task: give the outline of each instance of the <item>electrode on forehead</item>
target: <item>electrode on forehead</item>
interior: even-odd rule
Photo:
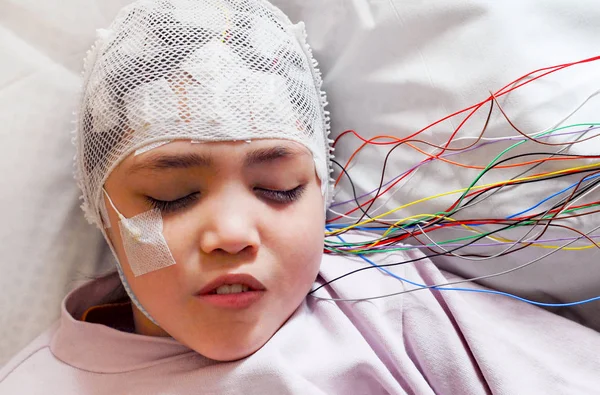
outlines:
[[[127,125],[129,129],[135,132],[135,137],[140,140],[146,137],[149,126],[167,126],[182,120],[179,111],[180,106],[179,101],[180,99],[172,88],[171,83],[165,78],[160,78],[156,80],[142,84],[129,91],[125,96],[124,100],[126,109]]]

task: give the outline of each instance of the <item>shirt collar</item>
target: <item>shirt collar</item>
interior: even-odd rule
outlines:
[[[116,273],[90,282],[72,291],[63,301],[61,308],[60,325],[50,345],[51,352],[63,362],[83,370],[101,373],[117,373],[145,368],[177,359],[190,358],[192,363],[197,363],[199,367],[215,363],[171,338],[147,336],[123,332],[104,325],[80,321],[81,315],[92,306],[106,303],[106,295],[118,287],[120,281]]]

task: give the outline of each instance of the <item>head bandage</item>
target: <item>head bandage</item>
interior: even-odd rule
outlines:
[[[286,16],[268,2],[260,0],[140,0],[122,10],[108,30],[101,31],[97,42],[88,55],[85,66],[83,95],[77,121],[76,142],[77,147],[76,174],[83,193],[83,208],[89,221],[101,226],[101,212],[102,188],[110,172],[129,154],[142,152],[174,140],[207,141],[240,141],[260,139],[288,139],[302,144],[311,150],[327,207],[331,200],[331,156],[328,113],[324,109],[327,100],[321,90],[322,81],[307,43],[303,23],[293,25]]]
[[[103,197],[103,185],[111,172],[127,155],[143,153],[174,140],[205,141],[245,141],[259,139],[287,139],[303,144],[312,153],[327,208],[332,201],[331,152],[329,136],[329,114],[324,108],[327,103],[321,88],[321,76],[307,43],[303,23],[293,24],[280,10],[263,0],[138,0],[121,11],[109,29],[98,31],[98,39],[86,58],[83,91],[76,123],[75,142],[77,153],[75,164],[78,183],[83,193],[83,208],[87,219],[102,229],[109,224]],[[162,234],[162,216],[154,210],[126,219],[113,207],[120,217],[119,228],[133,273],[137,276],[175,263]],[[140,311],[156,323],[136,299],[118,263],[117,268],[125,289]]]

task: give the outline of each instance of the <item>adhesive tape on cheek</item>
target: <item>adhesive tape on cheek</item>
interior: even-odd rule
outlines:
[[[161,212],[156,209],[148,211],[130,218],[126,218],[121,214],[104,188],[102,189],[108,201],[120,219],[119,224],[120,233],[124,249],[131,269],[135,277],[176,264],[163,234],[163,222]]]
[[[125,252],[133,274],[137,277],[150,272],[174,265],[176,263],[171,253],[163,234],[163,223],[162,216],[159,210],[154,209],[135,216],[130,218],[122,218],[119,224],[120,232]]]

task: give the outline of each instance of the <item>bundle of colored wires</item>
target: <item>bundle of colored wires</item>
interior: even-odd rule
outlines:
[[[549,257],[558,251],[577,251],[600,247],[593,232],[600,228],[600,224],[586,233],[571,225],[574,218],[582,218],[600,212],[600,197],[592,198],[600,185],[600,153],[592,155],[580,155],[566,152],[573,146],[594,139],[599,135],[600,123],[594,122],[562,125],[600,91],[595,92],[557,124],[538,133],[526,134],[518,128],[498,102],[498,98],[552,73],[573,66],[600,60],[598,56],[579,61],[536,70],[508,84],[482,101],[462,110],[449,115],[406,137],[377,136],[367,140],[355,131],[348,131],[338,136],[333,145],[346,136],[356,136],[362,143],[344,165],[333,161],[340,170],[336,185],[344,178],[353,190],[353,200],[337,202],[330,209],[335,215],[329,219],[326,230],[325,253],[360,256],[369,266],[348,273],[320,286],[310,293],[315,297],[318,289],[340,279],[368,269],[377,269],[416,287],[393,294],[394,295],[425,289],[444,291],[484,292],[513,297],[529,303],[550,307],[564,307],[600,300],[600,296],[576,302],[555,304],[538,302],[500,291],[450,287],[459,283],[478,281],[512,273]],[[443,256],[453,256],[461,259],[476,261],[502,257],[527,248],[550,249],[546,254],[509,270],[456,282],[426,286],[399,277],[385,268]],[[377,215],[393,196],[389,191],[400,185],[393,193],[401,191],[418,171],[437,163],[444,163],[477,174],[466,187],[415,200]],[[570,180],[569,186],[553,191],[536,203],[501,218],[469,218],[470,209],[487,203],[494,195],[519,193],[526,186],[559,184],[556,180]],[[366,145],[392,146],[387,153],[383,164],[378,188],[359,196],[349,171],[350,165]],[[424,160],[386,182],[385,172],[393,152],[400,147],[408,147],[425,156]],[[436,144],[416,137],[429,128],[463,113],[468,113],[444,144]],[[416,249],[427,253],[421,258],[384,265],[376,265],[367,255],[405,250]],[[391,219],[390,215],[410,207],[452,196],[456,199],[444,210]],[[504,147],[488,164],[477,165],[460,163],[451,157],[485,148]],[[488,128],[494,109],[498,109],[507,125],[517,133],[505,138],[488,137],[484,134]],[[477,137],[456,137],[464,124],[488,103],[487,117]],[[371,240],[356,243],[346,242],[342,235],[352,230],[376,232]],[[483,178],[500,169],[522,170],[513,177],[502,181],[482,183]],[[446,240],[434,240],[434,235],[449,229],[461,229],[467,235]],[[574,233],[573,237],[543,237],[549,229],[561,229]],[[472,143],[456,148],[456,141],[472,139]],[[542,171],[543,164],[554,164],[554,171]],[[341,207],[355,203],[355,208],[340,212]],[[388,200],[377,207],[373,205],[385,195]],[[351,300],[375,299],[392,295],[376,295],[371,297]],[[529,152],[510,154],[530,146]],[[435,151],[429,154],[422,146],[432,147]],[[492,247],[499,250],[492,254],[485,254]],[[522,234],[518,239],[507,234]],[[564,142],[554,142],[559,135]],[[538,146],[544,146],[544,150],[536,151]],[[556,170],[560,164],[566,165]]]

